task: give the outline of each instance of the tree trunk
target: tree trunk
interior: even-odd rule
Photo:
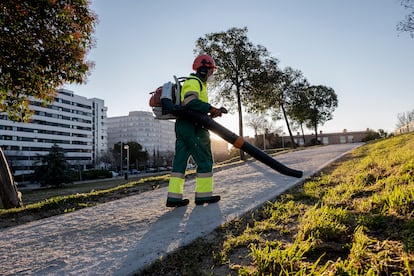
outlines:
[[[317,133],[318,129],[317,126],[318,126],[316,122],[314,127],[315,133],[315,145],[316,145],[320,144],[318,142],[318,131]]]
[[[285,109],[283,104],[281,104],[281,108],[283,113],[288,130],[292,145],[293,150],[294,149],[296,148],[296,144],[295,144],[293,136],[291,130],[287,116]]]
[[[258,139],[258,133],[256,128],[255,131],[255,144],[257,148],[258,146],[258,141],[259,137]]]
[[[304,146],[306,146],[306,142],[303,128],[303,123],[300,124],[302,134],[302,138],[303,140]]]
[[[21,193],[17,189],[6,158],[1,148],[0,149],[0,195],[1,199],[4,209],[18,208],[24,206],[22,200]]]
[[[239,136],[243,138],[244,138],[243,131],[242,107],[240,91],[239,87],[236,88],[237,98],[238,107],[239,121]],[[244,161],[246,160],[246,158],[245,154],[241,149],[240,152],[240,159]]]

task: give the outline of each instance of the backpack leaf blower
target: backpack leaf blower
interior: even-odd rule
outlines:
[[[244,140],[242,137],[237,135],[215,121],[207,115],[191,110],[183,108],[179,108],[172,111],[175,116],[184,118],[192,120],[202,125],[206,128],[210,130],[234,146],[242,150],[259,161],[263,163],[282,174],[293,177],[300,178],[303,176],[303,172],[301,171],[290,168],[282,164],[260,149]]]

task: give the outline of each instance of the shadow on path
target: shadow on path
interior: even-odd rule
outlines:
[[[148,227],[147,231],[137,243],[130,251],[122,266],[121,270],[128,270],[129,266],[133,272],[133,268],[139,267],[139,271],[146,267],[156,260],[158,260],[175,251],[181,247],[189,244],[199,237],[206,235],[222,224],[222,218],[219,204],[213,204],[209,205],[192,207],[191,205],[184,207],[175,208],[161,216],[157,221],[153,223]]]

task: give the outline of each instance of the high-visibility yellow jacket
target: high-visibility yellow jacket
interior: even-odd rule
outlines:
[[[211,105],[207,102],[209,101],[208,96],[207,87],[207,83],[202,81],[195,74],[191,74],[189,78],[183,83],[181,91],[181,100],[182,104],[188,108],[205,114],[209,112]]]

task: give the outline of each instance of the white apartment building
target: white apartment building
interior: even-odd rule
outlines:
[[[107,117],[107,108],[104,104],[104,100],[102,100],[97,98],[93,98],[88,100],[92,102],[92,144],[93,148],[92,151],[92,155],[93,167],[97,168],[104,166],[102,158],[108,152]]]
[[[99,99],[88,99],[84,97],[76,95],[71,91],[64,89],[58,89],[57,96],[52,104],[45,106],[38,100],[32,100],[30,106],[34,113],[30,122],[26,123],[19,123],[8,120],[7,113],[0,114],[0,144],[8,160],[14,175],[32,173],[39,160],[41,155],[47,155],[54,144],[56,144],[64,150],[66,159],[69,164],[75,168],[81,169],[97,166],[100,161],[101,155],[107,151],[107,137],[106,118],[107,109],[104,105],[104,101]]]
[[[138,143],[151,155],[155,152],[164,153],[168,152],[170,153],[174,152],[175,142],[175,138],[174,121],[164,120],[159,120],[155,119],[152,112],[140,111],[131,111],[128,116],[108,117],[108,145],[111,150],[115,144],[120,142],[125,143],[133,141]]]

